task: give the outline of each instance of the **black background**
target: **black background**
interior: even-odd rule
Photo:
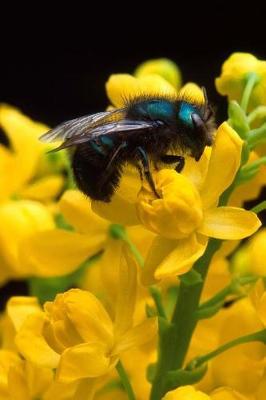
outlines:
[[[16,105],[29,115],[52,126],[66,119],[102,110],[107,106],[104,85],[110,73],[125,72],[132,72],[139,63],[149,58],[166,57],[170,58],[180,65],[185,81],[194,81],[207,87],[210,99],[224,111],[224,100],[215,92],[214,79],[218,75],[223,62],[233,51],[248,51],[266,60],[266,12],[262,2],[243,2],[213,1],[209,3],[179,2],[171,3],[166,1],[158,3],[124,3],[120,5],[99,3],[96,10],[95,4],[87,3],[82,7],[78,4],[65,4],[57,11],[54,7],[44,9],[41,3],[27,12],[22,6],[21,12],[15,7],[1,17],[2,39],[1,49],[0,100]]]
[[[194,81],[206,87],[211,101],[218,108],[218,120],[225,118],[226,101],[216,93],[213,79],[219,75],[222,63],[232,52],[239,51],[251,52],[260,58],[266,59],[266,14],[263,2],[250,1],[240,2],[217,1],[196,3],[192,2],[163,2],[157,3],[124,3],[120,5],[113,3],[100,3],[96,4],[86,3],[82,6],[78,3],[62,4],[61,8],[55,10],[55,4],[45,7],[41,2],[25,10],[25,5],[10,4],[10,9],[5,12],[1,9],[0,80],[0,101],[17,106],[29,116],[53,126],[62,121],[82,115],[104,110],[108,103],[105,93],[104,84],[111,73],[125,72],[132,73],[137,65],[146,59],[162,57],[167,57],[175,61],[181,68],[184,81]],[[11,283],[1,292],[1,304],[11,294],[25,293],[26,288],[24,284]]]

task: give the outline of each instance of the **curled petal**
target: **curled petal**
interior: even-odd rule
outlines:
[[[207,239],[199,235],[193,234],[187,238],[180,240],[171,240],[160,237],[157,237],[152,244],[144,266],[142,280],[145,285],[149,285],[159,280],[167,277],[176,276],[186,273],[191,268],[193,264],[204,252],[207,245]]]
[[[227,122],[224,122],[217,130],[215,141],[213,146],[208,169],[204,184],[201,189],[201,195],[204,209],[216,204],[220,196],[230,185],[233,181],[240,165],[241,155],[242,141],[236,132],[229,126]]]
[[[260,221],[255,213],[240,208],[232,207],[220,207],[207,210],[204,217],[202,225],[198,230],[201,234],[211,237],[228,240],[237,240],[242,239],[251,235],[258,230],[261,225]]]
[[[43,312],[35,313],[27,317],[21,328],[17,334],[15,340],[16,345],[20,352],[26,360],[43,367],[56,368],[58,364],[59,360],[59,355],[49,347],[42,334],[42,331],[45,317]]]
[[[20,256],[21,264],[27,265],[33,275],[48,277],[64,275],[73,272],[84,261],[101,250],[105,241],[105,235],[101,234],[93,236],[82,235],[78,233],[66,231],[58,229],[54,229],[36,233],[25,240],[24,241],[20,249]]]
[[[111,75],[106,84],[106,88],[107,94],[111,102],[115,107],[120,108],[126,106],[126,101],[141,95],[151,95],[149,96],[167,95],[172,97],[176,97],[176,91],[174,87],[166,80],[157,74],[144,76],[136,78],[128,74],[115,74]]]

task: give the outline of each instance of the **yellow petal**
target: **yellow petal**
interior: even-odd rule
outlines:
[[[240,208],[232,207],[220,207],[207,210],[204,217],[202,226],[197,230],[204,235],[220,239],[233,240],[237,240],[242,239],[251,235],[258,230],[261,225],[260,221],[255,213]]]
[[[99,234],[107,233],[109,223],[105,220],[97,215],[92,209],[90,200],[83,195],[80,191],[74,190],[69,190],[64,193],[59,202],[60,209],[66,220],[78,231],[82,233]]]
[[[152,340],[156,335],[158,331],[158,327],[157,318],[153,317],[154,318],[147,318],[145,321],[131,329],[121,338],[114,350],[112,354],[119,354],[130,349],[130,348],[140,346]]]
[[[115,316],[115,334],[117,339],[130,329],[132,325],[133,321],[133,316],[135,308],[137,287],[137,264],[133,256],[128,251],[124,250],[124,258],[120,261],[119,276],[119,292],[118,292]]]
[[[25,240],[20,250],[20,258],[22,265],[24,264],[28,266],[28,270],[31,270],[33,275],[47,277],[58,276],[67,274],[73,272],[80,264],[93,255],[99,252],[103,247],[105,239],[105,235],[99,235],[91,236],[83,235],[78,233],[56,229],[37,233]]]
[[[145,263],[142,278],[142,282],[146,285],[154,283],[157,280],[169,277],[177,276],[186,273],[191,268],[193,264],[204,252],[207,245],[207,240],[200,236],[194,234],[185,239],[179,240],[169,240],[161,237],[157,237],[152,244]]]
[[[165,258],[157,269],[155,273],[155,278],[159,279],[176,275],[181,275],[185,273],[193,266],[194,262],[200,258],[206,249],[207,243],[207,239],[194,234],[183,240],[179,240],[173,252],[172,252]]]
[[[60,382],[69,383],[76,380],[86,378],[92,378],[100,376],[105,374],[109,371],[111,364],[111,358],[105,355],[105,348],[99,343],[85,343],[65,350],[61,357],[60,363],[57,372],[57,380]]]
[[[40,306],[37,298],[35,297],[31,297],[15,296],[10,298],[7,304],[7,313],[13,324],[17,332],[19,330],[24,322],[28,316],[34,313],[41,311],[41,307]]]
[[[20,196],[24,198],[28,198],[33,200],[46,201],[50,200],[56,197],[63,190],[64,180],[63,176],[57,175],[51,175],[39,179],[33,183],[27,186],[20,191]]]
[[[156,74],[162,77],[176,88],[178,89],[181,84],[181,73],[177,66],[174,62],[170,60],[165,58],[150,60],[145,62],[138,66],[135,72],[135,76],[138,78],[143,77],[148,75],[152,75]]]
[[[204,94],[202,90],[197,84],[190,82],[189,82],[182,87],[178,94],[180,98],[181,98],[188,101],[193,101],[193,103],[200,104],[198,105],[204,104]]]
[[[59,311],[63,312],[65,316],[71,321],[72,325],[84,341],[88,342],[90,341],[103,343],[107,348],[113,346],[113,324],[108,314],[102,304],[92,293],[78,289],[72,289],[62,295],[57,296],[54,302],[45,304],[45,310],[48,310],[51,314],[56,316]],[[68,325],[65,331],[65,336],[70,336]],[[52,312],[49,311],[52,306]]]
[[[125,166],[122,177],[119,186],[114,194],[110,203],[92,201],[92,210],[96,213],[101,217],[106,219],[111,222],[120,224],[128,226],[129,225],[138,225],[139,221],[136,212],[135,203],[136,205],[137,197],[138,193],[141,188],[141,182],[138,171],[134,168],[130,166]]]
[[[207,175],[201,190],[201,194],[203,205],[206,208],[214,205],[218,201],[219,197],[230,185],[232,183],[240,165],[242,141],[236,132],[229,126],[227,122],[225,122],[218,128],[210,159]]]
[[[191,157],[187,157],[186,160],[184,168],[182,171],[182,175],[186,176],[196,187],[198,191],[201,191],[203,185],[205,180],[208,169],[209,162],[211,154],[211,147],[205,147],[205,149],[199,161],[197,161]]]
[[[11,367],[16,365],[21,361],[20,358],[17,353],[6,350],[1,349],[0,352],[0,399],[6,399],[5,394],[7,397],[8,389],[8,373]]]
[[[210,400],[210,397],[202,392],[197,390],[192,386],[183,386],[176,389],[167,393],[162,399],[163,400]]]
[[[111,102],[115,107],[120,108],[125,106],[127,101],[138,96],[154,96],[163,95],[172,97],[176,97],[176,91],[172,85],[160,76],[155,74],[142,77],[136,78],[128,74],[115,74],[111,75],[106,84],[106,88],[107,94]]]
[[[234,390],[230,388],[220,388],[211,393],[210,399],[213,400],[250,400],[247,397],[242,395]]]
[[[29,272],[26,265],[20,263],[18,258],[19,254],[18,254],[23,241],[33,235],[40,231],[48,229],[53,229],[54,223],[52,216],[48,209],[40,203],[32,201],[23,200],[19,201],[15,201],[6,203],[0,206],[0,218],[1,222],[0,241],[0,253],[4,260],[3,261],[7,263],[10,269],[10,276],[17,277],[27,276]]]
[[[44,150],[44,146],[38,141],[39,136],[49,130],[48,127],[40,123],[35,122],[31,120],[14,107],[2,104],[0,107],[0,126],[5,131],[11,142],[13,151],[13,164],[15,167],[14,174],[10,179],[11,191],[17,191],[24,184],[32,178],[37,167],[37,164],[41,154]]]
[[[15,340],[16,345],[23,357],[33,363],[43,367],[56,368],[59,362],[59,355],[49,347],[42,334],[43,325],[45,316],[43,312],[36,312],[27,317],[17,334]]]

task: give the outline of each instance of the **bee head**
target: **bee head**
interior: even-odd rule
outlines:
[[[205,89],[203,89],[204,97],[204,105],[197,105],[187,101],[181,101],[178,110],[178,119],[180,120],[186,131],[188,144],[187,145],[191,151],[191,155],[197,160],[200,158],[205,146],[211,146],[213,142],[213,132],[215,127],[213,115],[213,111],[208,102]]]

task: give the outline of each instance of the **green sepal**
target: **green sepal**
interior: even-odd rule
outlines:
[[[174,371],[170,371],[166,373],[165,380],[165,386],[167,389],[167,391],[173,390],[178,387],[181,386],[189,385],[194,384],[198,382],[203,378],[207,371],[207,364],[205,364],[193,370],[189,371],[190,370],[179,369]]]
[[[147,318],[156,317],[158,315],[157,312],[156,308],[148,304],[146,304],[145,308],[146,316]]]
[[[186,286],[194,286],[199,284],[202,283],[202,278],[200,273],[193,269],[190,270],[190,271],[180,277],[181,282]]]
[[[236,131],[242,139],[245,139],[247,134],[250,130],[246,115],[245,113],[238,103],[234,100],[229,102],[228,111],[229,118],[229,122],[233,129],[237,130]]]
[[[155,377],[157,364],[156,363],[152,363],[148,365],[146,372],[146,377],[148,381],[148,382],[153,383]]]
[[[213,316],[223,307],[224,303],[223,301],[209,307],[205,307],[199,308],[197,312],[196,311],[196,316],[198,320],[211,318]]]

